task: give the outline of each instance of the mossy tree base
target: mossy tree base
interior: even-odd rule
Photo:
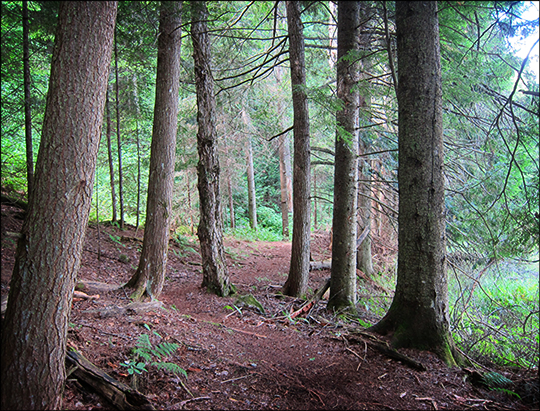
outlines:
[[[391,344],[393,348],[413,348],[426,351],[430,351],[434,353],[450,367],[457,366],[464,366],[469,364],[465,357],[458,351],[450,334],[447,323],[436,321],[434,314],[424,310],[396,309],[394,302],[390,309],[384,318],[379,322],[367,330],[378,334],[391,336]]]

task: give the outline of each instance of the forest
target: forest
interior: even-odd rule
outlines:
[[[486,409],[537,409],[540,341],[539,279],[540,199],[538,43],[539,2],[497,1],[470,2],[362,1],[174,1],[68,2],[1,1],[1,199],[2,295],[1,409],[459,409],[481,406]]]

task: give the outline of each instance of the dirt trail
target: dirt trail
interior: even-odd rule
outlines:
[[[200,288],[202,277],[196,241],[181,243],[172,242],[164,291],[160,299],[164,308],[140,309],[127,307],[130,301],[123,290],[100,291],[98,299],[74,301],[68,342],[91,361],[115,378],[129,385],[131,378],[120,364],[132,357],[131,351],[141,334],[148,334],[153,345],[164,341],[180,343],[180,348],[171,360],[188,372],[182,385],[177,377],[151,367],[139,377],[139,389],[159,409],[406,409],[415,410],[480,408],[489,409],[534,409],[510,396],[471,385],[462,369],[449,369],[430,353],[407,350],[399,350],[427,367],[427,371],[417,371],[372,349],[366,336],[351,336],[351,329],[361,327],[351,319],[335,317],[326,312],[324,300],[313,309],[309,321],[300,316],[292,321],[286,316],[305,302],[278,294],[286,279],[290,256],[290,242],[250,242],[227,239],[225,243],[230,276],[238,291],[235,297],[220,298]],[[121,285],[131,277],[138,261],[143,233],[129,228],[122,232],[111,226],[101,226],[99,241],[96,226],[88,229],[79,280]],[[65,390],[64,409],[112,409],[104,399],[76,381],[69,380]],[[21,220],[2,217],[2,296],[6,295],[13,265],[15,242],[12,233],[20,231]],[[318,261],[329,258],[329,232],[313,234],[313,258]],[[310,295],[330,276],[329,270],[311,271],[309,283]],[[264,313],[237,298],[251,294],[264,307]],[[360,281],[359,286],[363,294],[381,292]],[[504,373],[511,379],[525,378],[520,374]],[[365,321],[374,320],[365,314]],[[3,208],[4,214],[11,210]]]

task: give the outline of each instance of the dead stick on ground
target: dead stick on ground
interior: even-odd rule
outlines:
[[[182,401],[181,402],[174,405],[173,408],[174,408],[177,406],[181,408],[182,408],[188,403],[193,401],[204,400],[209,400],[212,398],[208,397],[196,397],[198,398],[193,398]]]
[[[255,333],[234,328],[230,327],[225,327],[234,331],[249,335],[252,335],[257,337],[266,339],[268,337],[266,336]]]
[[[351,349],[347,347],[345,349],[350,352],[354,355],[361,360],[362,359],[359,354],[358,354],[354,351]]]
[[[230,379],[223,381],[221,381],[221,384],[238,380],[243,379],[255,374],[259,374],[257,373],[252,373],[239,377]]]

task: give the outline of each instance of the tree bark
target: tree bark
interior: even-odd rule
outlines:
[[[178,114],[178,103],[180,76],[181,24],[181,2],[162,2],[160,13],[160,32],[158,42],[158,52],[153,132],[151,148],[146,216],[143,244],[139,265],[136,272],[125,286],[136,289],[132,296],[139,301],[145,294],[156,300],[161,293],[165,277],[168,252],[169,229],[172,213],[172,202]]]
[[[247,162],[247,171],[248,193],[248,210],[250,226],[252,229],[257,230],[258,226],[257,219],[256,194],[255,187],[255,182],[253,160],[252,146],[250,137],[248,137],[247,144],[246,152]]]
[[[308,105],[306,90],[306,78],[303,27],[300,15],[300,2],[294,1],[286,1],[289,41],[289,45],[294,123],[293,127],[294,141],[293,201],[293,233],[290,269],[288,278],[283,288],[283,294],[298,297],[304,296],[306,292],[309,274],[310,242],[310,220],[311,216],[310,205],[310,143]]]
[[[112,153],[111,136],[111,126],[110,103],[108,90],[107,86],[106,103],[106,132],[107,144],[108,156],[109,170],[111,191],[112,211],[112,217],[111,222],[117,221],[116,198],[115,188],[114,173],[114,166]]]
[[[281,203],[282,225],[282,237],[288,240],[290,235],[289,230],[289,214],[293,212],[292,189],[292,176],[290,152],[290,139],[287,132],[279,137],[279,149],[280,171],[280,191]]]
[[[358,207],[358,213],[359,233],[367,229],[371,230],[372,214],[371,185],[371,178],[369,172],[369,160],[364,158],[359,161]],[[357,250],[357,268],[368,276],[372,276],[374,272],[372,261],[371,242],[371,234],[368,234],[364,241],[360,245]],[[365,144],[359,142],[360,147],[359,152],[365,152]]]
[[[371,160],[366,157],[360,157],[365,154],[367,149],[370,144],[370,133],[363,127],[374,123],[372,116],[371,97],[371,87],[362,87],[362,91],[359,97],[359,125],[361,129],[358,138],[358,152],[359,158],[358,165],[358,232],[362,233],[367,230],[368,234],[360,244],[357,249],[357,268],[368,276],[372,276],[374,272],[372,258],[371,230],[372,220],[372,201]],[[359,36],[359,47],[362,53],[361,66],[360,81],[367,82],[368,73],[372,72],[373,58],[370,49],[373,43],[373,31],[371,21],[372,11],[372,7],[369,3],[360,8],[360,19],[363,23],[363,27]]]
[[[336,113],[337,125],[335,149],[334,198],[333,218],[332,263],[330,293],[327,309],[332,310],[347,309],[355,312],[356,296],[356,265],[357,201],[358,167],[357,163],[358,145],[358,136],[359,94],[356,88],[359,78],[359,63],[355,62],[354,52],[358,50],[360,26],[359,19],[360,2],[338,1],[338,50],[337,73],[337,96],[343,107]]]
[[[136,140],[137,162],[137,194],[136,217],[136,229],[138,230],[140,223],[140,211],[141,189],[141,156],[139,128],[139,124],[138,120],[140,117],[140,108],[138,94],[138,86],[137,77],[134,73],[133,77],[134,97],[134,101],[136,112]]]
[[[28,197],[33,187],[34,170],[33,159],[32,131],[31,110],[31,101],[30,84],[31,80],[29,62],[29,31],[28,8],[28,0],[23,0],[23,61],[24,83],[24,97],[25,119],[25,131],[26,153],[27,186]]]
[[[118,189],[119,193],[120,223],[120,229],[123,230],[124,228],[124,210],[123,187],[122,153],[121,148],[120,120],[119,86],[118,54],[117,45],[117,36],[115,35],[114,45],[115,65],[115,89],[116,99],[115,103],[116,109],[117,142],[118,168],[118,174],[119,178],[118,181],[119,185]]]
[[[280,192],[281,202],[280,206],[282,218],[282,234],[283,238],[288,240],[290,236],[289,229],[289,214],[293,212],[292,187],[292,174],[291,165],[290,142],[290,138],[288,133],[284,133],[279,136],[278,145],[280,172]],[[280,89],[282,80],[282,67],[278,66],[274,70],[278,89]],[[277,109],[278,113],[283,113],[283,103],[281,99],[278,99],[278,105]],[[280,116],[280,120],[279,124],[281,129],[285,128]]]
[[[447,283],[445,256],[446,244],[443,161],[442,96],[437,2],[396,2],[398,70],[399,140],[399,162],[398,171],[399,193],[398,241],[399,245],[397,283],[394,299],[385,317],[370,329],[381,334],[392,333],[392,344],[396,347],[412,347],[436,352],[446,363],[454,365],[458,359],[449,330]]]
[[[210,50],[210,44],[207,25],[208,13],[205,1],[195,1],[190,3],[192,16],[191,33],[192,37],[198,112],[197,116],[198,126],[197,141],[199,160],[197,167],[198,177],[198,187],[200,202],[200,220],[197,232],[200,241],[203,272],[203,279],[202,286],[220,296],[227,296],[235,291],[230,281],[227,267],[225,263],[223,241],[223,224],[221,214],[219,184],[220,171],[217,142],[214,85],[210,65],[211,61]]]
[[[116,14],[116,2],[64,2],[60,6],[42,136],[35,171],[34,188],[30,195],[28,212],[18,243],[1,340],[1,409],[61,409],[61,398],[65,381],[65,363],[68,322],[77,272],[79,267],[85,232],[87,228],[104,107]]]
[[[235,217],[234,204],[232,188],[231,173],[229,173],[231,172],[227,173],[227,186],[228,192],[229,208],[230,224],[230,228],[233,229],[235,228]]]

